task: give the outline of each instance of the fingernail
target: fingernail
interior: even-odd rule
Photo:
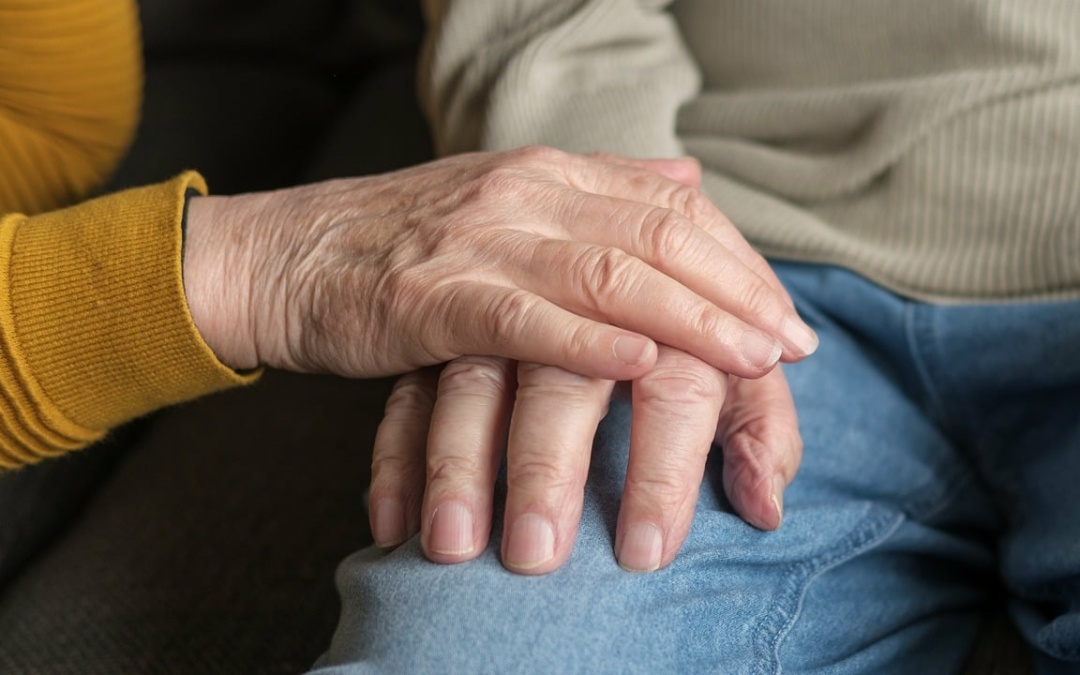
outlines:
[[[547,519],[537,514],[527,513],[518,517],[510,529],[505,551],[505,563],[510,567],[521,569],[530,569],[542,565],[553,558],[555,540],[553,527]]]
[[[651,341],[645,338],[634,336],[624,335],[616,338],[613,343],[613,351],[616,357],[621,363],[632,366],[639,365],[647,359],[651,346]]]
[[[796,317],[788,317],[783,323],[781,327],[781,335],[785,341],[796,348],[803,356],[807,356],[815,352],[819,344],[819,340],[815,332],[800,319]]]
[[[773,480],[773,491],[771,497],[772,502],[776,512],[777,520],[777,527],[783,522],[783,493],[786,488],[786,481],[781,474],[776,474]]]
[[[743,356],[750,365],[760,368],[768,368],[773,366],[780,358],[782,351],[780,344],[760,332],[749,330],[743,334],[742,343]]]
[[[439,554],[457,556],[471,553],[474,549],[473,530],[473,521],[471,511],[462,503],[455,501],[449,501],[438,506],[433,513],[430,528],[428,542],[428,548],[431,552]]]
[[[384,498],[372,505],[372,535],[376,545],[381,548],[388,548],[401,543],[406,537],[407,530],[404,509],[400,501],[393,498]]]
[[[661,563],[663,548],[662,535],[660,529],[653,524],[648,522],[631,525],[624,533],[617,556],[620,566],[629,571],[638,572],[650,572],[659,569]]]

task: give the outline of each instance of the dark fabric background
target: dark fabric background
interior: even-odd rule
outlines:
[[[338,561],[370,540],[363,500],[369,476],[370,448],[390,382],[361,382],[269,372],[259,385],[170,409],[117,432],[107,444],[0,478],[0,673],[108,675],[128,673],[293,673],[305,671],[327,644],[339,611],[332,575]],[[327,177],[376,173],[423,161],[431,156],[425,126],[414,101],[414,61],[422,29],[417,3],[369,0],[142,0],[147,64],[146,99],[138,139],[113,182],[114,189],[164,180],[189,167],[201,170],[216,194],[273,188]]]

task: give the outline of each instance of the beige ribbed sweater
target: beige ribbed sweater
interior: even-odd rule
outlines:
[[[905,295],[937,302],[1080,297],[1080,3],[1073,0],[527,0],[426,0],[431,30],[422,75],[422,89],[441,153],[542,143],[576,151],[605,150],[639,156],[695,155],[704,163],[706,192],[761,251],[776,258],[841,264]]]

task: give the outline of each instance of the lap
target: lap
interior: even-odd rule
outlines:
[[[735,516],[722,493],[721,461],[710,461],[689,539],[674,564],[657,573],[639,576],[619,569],[612,554],[614,524],[624,475],[630,411],[626,402],[615,401],[596,438],[581,532],[570,561],[558,572],[539,578],[516,577],[499,566],[497,536],[482,559],[458,566],[440,566],[425,561],[415,540],[388,554],[369,549],[352,556],[338,571],[344,609],[335,639],[316,672],[743,672],[845,672],[944,672],[961,669],[995,581],[995,536],[1021,537],[994,497],[1001,492],[985,470],[977,448],[957,440],[958,431],[943,421],[948,387],[934,384],[927,368],[945,366],[941,330],[920,337],[909,304],[849,275],[795,266],[784,274],[822,341],[813,358],[787,369],[806,446],[801,472],[785,495],[785,523],[777,533],[758,532]],[[1060,543],[1058,530],[1043,528],[1044,547]],[[911,340],[917,338],[928,353],[914,358]]]

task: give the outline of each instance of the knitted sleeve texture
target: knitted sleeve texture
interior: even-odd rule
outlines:
[[[256,376],[239,374],[221,364],[202,340],[187,311],[182,278],[182,219],[185,192],[190,188],[206,191],[202,179],[191,171],[171,181],[99,198],[71,208],[31,217],[15,214],[0,220],[0,467],[9,468],[84,446],[102,437],[110,428],[155,409],[252,380]]]
[[[575,152],[606,151],[641,157],[667,157],[685,154],[674,129],[677,110],[697,93],[701,85],[698,70],[667,7],[671,0],[425,0],[425,10],[431,26],[420,71],[421,91],[440,154],[482,149],[499,150],[540,143]]]
[[[98,188],[111,173],[134,133],[141,99],[142,77],[141,50],[136,3],[128,0],[0,0],[0,212],[35,213],[67,205]]]
[[[78,203],[107,179],[131,140],[138,118],[142,71],[136,4],[126,0],[0,0],[0,393],[0,472],[85,446],[104,436],[110,428],[155,409],[254,379],[223,366],[202,340],[187,310],[182,274],[183,210],[187,189],[207,190],[202,178],[192,171],[167,182]]]

